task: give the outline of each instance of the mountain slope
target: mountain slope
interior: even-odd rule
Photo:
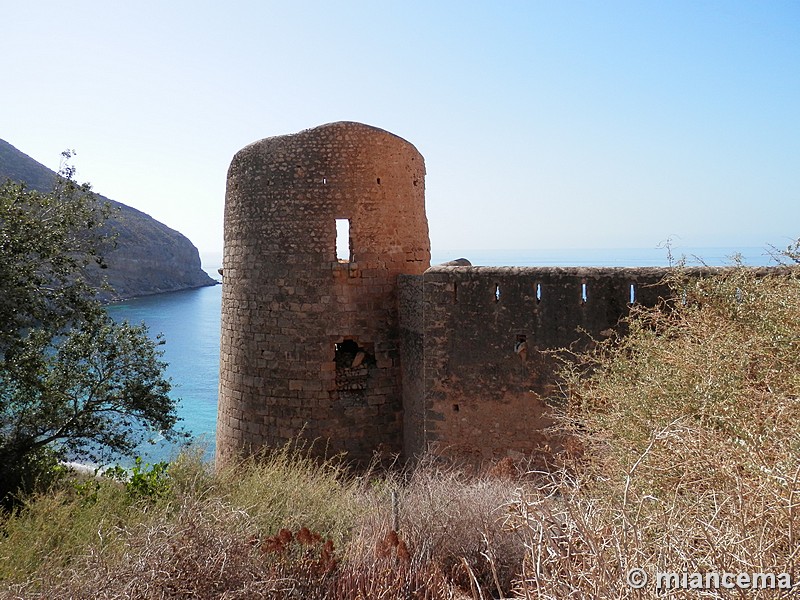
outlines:
[[[103,296],[108,299],[121,299],[213,285],[217,283],[202,270],[198,250],[184,235],[170,228],[142,212],[98,194],[98,198],[111,204],[115,210],[107,225],[110,232],[117,235],[116,247],[107,251],[104,255],[108,269],[91,269],[87,276],[97,288],[104,277],[114,290],[112,294],[103,292]],[[0,180],[10,179],[23,182],[31,189],[46,192],[52,190],[55,173],[3,140],[0,140]]]

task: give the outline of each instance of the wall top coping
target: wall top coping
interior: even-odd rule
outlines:
[[[662,276],[670,272],[672,268],[668,267],[530,267],[508,266],[470,266],[466,267],[437,265],[429,268],[424,274],[493,275],[501,276],[526,275],[538,275],[589,276],[593,277],[602,276],[616,276],[633,275]],[[709,272],[713,269],[702,269],[703,272]]]
[[[345,134],[350,132],[389,136],[411,147],[419,154],[419,152],[411,142],[389,131],[373,126],[353,121],[337,121],[302,130],[298,132],[266,137],[248,144],[237,152],[237,156],[245,155],[256,148],[271,147],[277,150],[282,146],[291,145],[297,141],[302,143],[303,138],[322,138],[340,133]]]
[[[729,272],[733,272],[739,267],[579,267],[528,267],[506,266],[502,267],[492,266],[449,266],[435,265],[425,271],[424,275],[481,276],[495,276],[499,277],[516,276],[566,276],[595,278],[600,277],[662,277],[670,273],[683,273],[689,276],[708,276]],[[747,269],[759,275],[784,275],[798,271],[798,267],[774,266],[772,267],[751,267]]]

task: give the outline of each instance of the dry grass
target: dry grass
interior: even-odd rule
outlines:
[[[438,465],[431,459],[418,465],[409,473],[386,476],[361,497],[368,506],[350,545],[351,563],[368,570],[375,556],[397,558],[396,562],[409,564],[411,571],[445,578],[451,585],[472,597],[478,589],[488,597],[493,594],[510,595],[513,582],[518,574],[525,551],[522,535],[501,526],[507,515],[507,505],[521,486],[532,484],[523,480],[505,477],[471,475],[453,466]],[[397,509],[397,524],[392,510],[393,504]]]
[[[453,468],[441,469],[432,463],[405,474],[354,476],[328,463],[320,463],[287,448],[214,476],[197,458],[182,458],[170,468],[170,493],[163,497],[131,499],[117,482],[102,482],[89,494],[67,489],[38,497],[3,525],[7,535],[0,542],[2,598],[431,598],[489,597],[499,587],[509,594],[517,570],[498,565],[520,565],[526,549],[518,532],[502,530],[503,508],[513,497],[518,483],[509,480],[470,478]]]

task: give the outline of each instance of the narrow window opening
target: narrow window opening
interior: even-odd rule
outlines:
[[[535,292],[537,304],[541,302],[542,296],[542,287],[540,283],[537,283],[536,286],[536,292]]]
[[[582,304],[586,304],[588,298],[587,291],[587,285],[585,282],[581,284],[581,302]]]
[[[501,295],[500,287],[499,284],[495,284],[495,302],[499,302]]]
[[[459,404],[454,404],[453,403],[452,408],[454,412],[459,412],[460,409]]]
[[[636,300],[636,291],[635,284],[631,283],[630,285],[629,296],[629,300],[630,304],[634,304]]]
[[[381,180],[378,176],[377,180],[377,184],[379,185],[381,184]]]
[[[453,302],[454,304],[458,302],[458,283],[454,281],[453,286]]]
[[[323,177],[322,180],[323,185],[327,185],[327,178],[325,177]]]
[[[336,219],[336,257],[339,262],[352,262],[350,231],[350,219]]]

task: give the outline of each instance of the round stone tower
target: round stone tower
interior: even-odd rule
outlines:
[[[315,442],[316,450],[330,454],[345,450],[354,461],[368,461],[375,450],[402,450],[402,414],[397,297],[397,275],[423,273],[430,265],[430,248],[424,203],[425,175],[424,159],[412,144],[384,130],[353,122],[337,122],[290,135],[268,138],[245,147],[234,156],[228,173],[225,212],[220,383],[216,451],[218,466],[263,446],[278,446],[298,436]]]

